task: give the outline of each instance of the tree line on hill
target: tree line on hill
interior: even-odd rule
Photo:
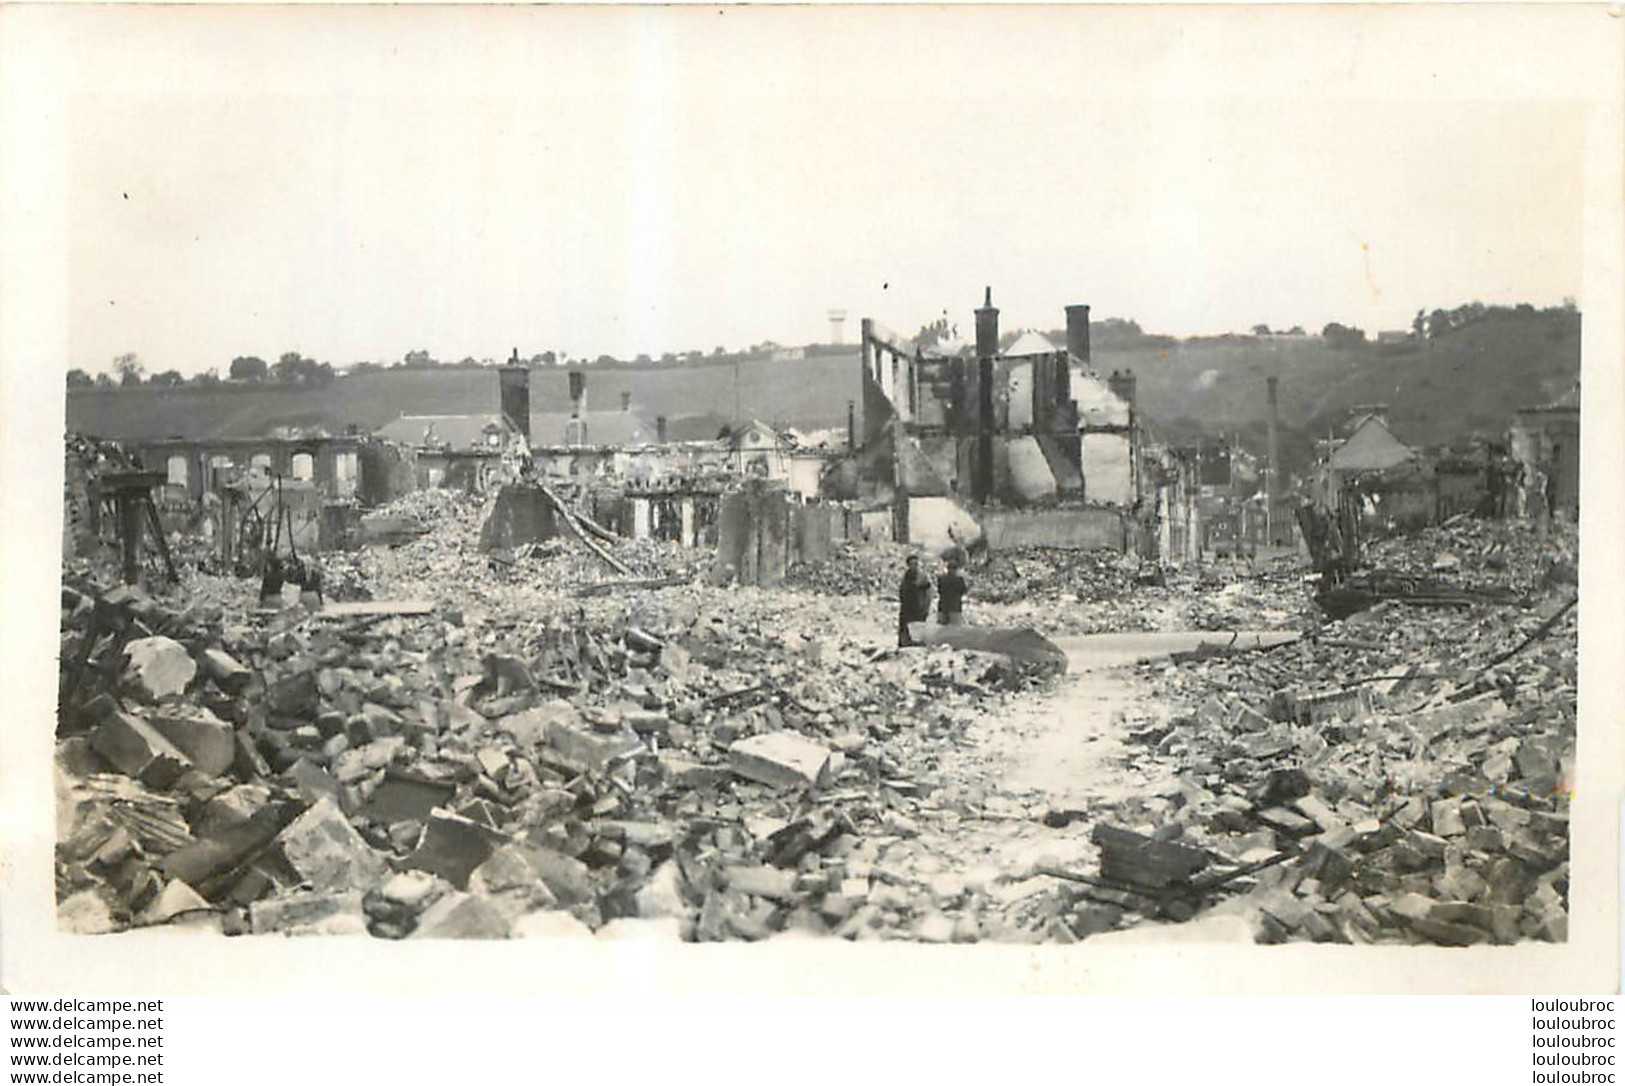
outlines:
[[[331,364],[308,358],[295,351],[285,353],[273,364],[257,356],[238,356],[231,361],[224,378],[217,367],[211,367],[188,378],[173,368],[148,374],[146,366],[135,353],[124,353],[112,360],[111,371],[93,374],[78,366],[68,371],[65,382],[70,389],[110,389],[140,387],[221,386],[286,386],[318,388],[326,385],[342,373],[353,375],[399,370],[462,369],[492,367],[517,361],[535,368],[558,366],[594,366],[632,368],[663,368],[723,364],[738,361],[768,360],[784,348],[773,341],[766,341],[735,352],[719,345],[709,354],[703,351],[667,352],[657,358],[643,352],[627,360],[605,353],[591,359],[551,350],[535,353],[527,359],[464,358],[456,362],[443,362],[424,349],[414,349],[395,362],[358,361],[340,371]],[[800,348],[806,358],[845,353],[856,348],[818,344]]]
[[[151,372],[134,352],[121,354],[112,360],[111,371],[92,374],[78,367],[69,370],[65,378],[68,388],[107,388],[243,385],[269,385],[318,388],[329,384],[341,371],[291,350],[282,354],[274,364],[252,355],[233,358],[223,378],[216,366],[187,378],[174,368]],[[1561,306],[1540,308],[1526,303],[1510,306],[1470,302],[1450,308],[1419,309],[1401,343],[1379,336],[1378,349],[1408,352],[1485,321],[1512,318],[1547,320],[1551,335],[1560,336],[1579,313],[1574,299],[1568,297]],[[500,361],[522,361],[534,368],[585,365],[632,368],[664,368],[768,360],[784,349],[770,339],[735,352],[719,345],[711,351],[666,352],[657,358],[644,352],[626,360],[606,353],[590,359],[551,350]],[[1254,324],[1249,335],[1192,336],[1181,340],[1172,336],[1146,333],[1135,320],[1112,317],[1090,323],[1090,336],[1096,350],[1169,348],[1177,343],[1239,342],[1268,337],[1308,337],[1301,325],[1276,333],[1267,324]],[[491,367],[499,364],[499,359],[468,356],[456,362],[442,362],[425,349],[413,349],[393,363],[358,361],[343,371],[352,375],[390,370]],[[910,344],[918,350],[969,349],[959,338],[959,328],[945,316],[922,326]],[[1321,340],[1335,350],[1360,350],[1373,345],[1362,328],[1333,321],[1321,328]],[[851,352],[854,347],[816,343],[801,349],[807,358]],[[1057,346],[1066,343],[1065,329],[1050,329],[1046,334]],[[1008,348],[1021,334],[1015,329],[1001,335],[1000,349]]]

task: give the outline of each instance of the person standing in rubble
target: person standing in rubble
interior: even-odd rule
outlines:
[[[947,560],[946,571],[938,577],[936,583],[938,618],[940,626],[957,626],[963,624],[962,605],[967,589],[967,582],[960,572],[960,561],[958,555],[950,555]]]
[[[920,561],[918,555],[910,555],[906,560],[904,573],[899,589],[899,622],[898,641],[899,647],[908,647],[915,644],[909,630],[909,623],[926,621],[930,612],[932,589],[931,579],[920,570]]]
[[[1530,500],[1530,511],[1540,537],[1545,538],[1549,527],[1551,511],[1550,481],[1549,466],[1545,460],[1535,464],[1529,480]]]

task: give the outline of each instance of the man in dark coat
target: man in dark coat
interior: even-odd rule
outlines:
[[[921,570],[918,556],[910,555],[906,560],[905,571],[899,590],[899,622],[898,643],[901,648],[915,644],[907,628],[911,622],[924,622],[929,616],[932,593],[931,581]]]

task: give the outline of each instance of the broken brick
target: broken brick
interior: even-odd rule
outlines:
[[[451,891],[438,899],[422,913],[411,936],[415,939],[505,939],[509,936],[510,920],[492,903],[483,897],[458,891]]]
[[[350,824],[336,803],[324,796],[288,826],[278,838],[281,851],[289,864],[316,891],[330,891],[369,886],[381,880],[388,871],[384,858],[372,849]]]
[[[131,641],[123,648],[127,663],[125,676],[142,698],[150,702],[156,702],[182,694],[197,673],[197,666],[185,646],[168,637],[154,636]]]
[[[404,867],[440,875],[459,889],[466,889],[471,874],[488,860],[501,842],[500,835],[474,821],[443,811],[436,811],[426,823],[422,839],[414,852],[401,862]]]
[[[775,787],[809,788],[824,784],[830,771],[832,751],[792,731],[780,731],[736,741],[729,749],[729,766],[735,774]]]
[[[236,759],[236,737],[233,727],[202,706],[171,704],[154,709],[150,718],[151,725],[188,757],[199,771],[210,776],[224,775]]]
[[[91,734],[90,743],[94,750],[120,771],[154,788],[164,788],[174,783],[191,765],[190,759],[151,724],[133,713],[118,712],[98,726]]]

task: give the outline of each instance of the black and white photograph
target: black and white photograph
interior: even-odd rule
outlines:
[[[4,367],[40,390],[29,601],[6,621],[39,703],[6,722],[34,734],[26,771],[41,916],[87,961],[139,939],[157,955],[407,953],[428,943],[500,941],[533,960],[586,946],[748,944],[761,956],[876,943],[935,948],[932,969],[975,947],[1046,958],[1218,946],[1258,963],[1314,945],[1311,987],[1371,951],[1470,979],[1474,961],[1605,947],[1569,987],[1616,986],[1619,768],[1617,646],[1618,297],[1615,114],[1595,98],[1604,64],[1576,31],[1602,8],[1480,9],[1322,8],[126,8],[62,13],[55,55],[88,62],[57,74],[35,188],[55,209],[49,336]]]

